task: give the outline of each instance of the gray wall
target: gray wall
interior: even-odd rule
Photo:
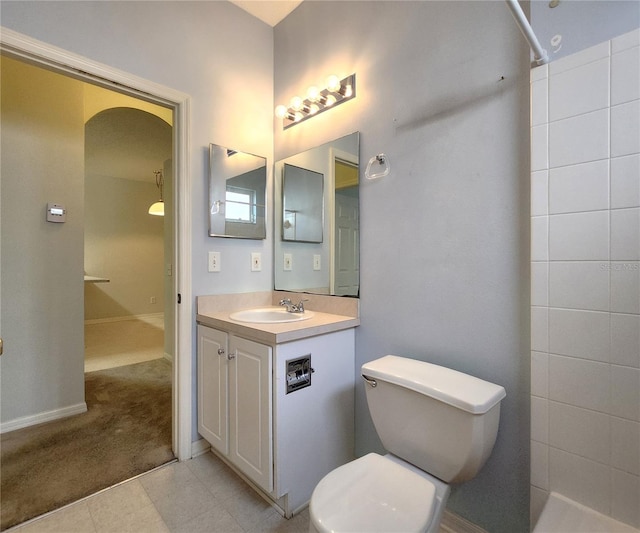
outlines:
[[[453,490],[449,508],[492,532],[528,532],[529,456],[529,309],[528,282],[529,60],[527,47],[504,2],[305,2],[275,28],[275,103],[284,102],[334,73],[340,77],[357,73],[357,99],[287,130],[275,127],[275,160],[356,130],[361,131],[361,161],[364,168],[369,158],[383,151],[390,158],[392,173],[384,179],[361,183],[361,326],[357,329],[356,366],[389,353],[435,362],[503,385],[508,393],[502,409],[500,433],[492,456],[478,478]],[[356,443],[358,455],[381,448],[367,411],[362,384],[357,382]]]
[[[192,239],[192,295],[270,290],[272,286],[272,248],[271,229],[266,240],[252,241],[208,237],[208,148],[210,142],[266,157],[272,163],[273,93],[273,31],[270,27],[228,2],[192,2],[188,1],[146,2],[87,2],[83,1],[59,2],[3,1],[1,5],[2,25],[11,29],[113,67],[191,95],[190,167],[193,234]],[[222,252],[222,273],[207,273],[207,253],[210,249]],[[251,252],[262,252],[263,268],[261,272],[251,272]],[[198,439],[194,399],[193,420],[193,440]]]
[[[240,291],[263,290],[271,285],[271,272],[264,268],[262,272],[251,272],[250,252],[261,251],[264,265],[271,263],[271,240],[243,242],[208,237],[207,201],[208,147],[210,142],[271,158],[273,114],[272,81],[273,57],[271,28],[228,2],[169,1],[165,2],[92,2],[88,1],[14,2],[2,1],[2,25],[70,51],[191,95],[191,170],[193,213],[193,295]],[[222,273],[207,273],[207,253],[210,249],[222,251]]]

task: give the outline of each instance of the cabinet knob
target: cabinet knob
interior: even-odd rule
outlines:
[[[229,353],[227,356],[228,360],[231,360],[235,358],[237,354],[237,348],[233,353]]]
[[[225,349],[223,348],[219,348],[217,351],[219,355],[224,355],[225,353]]]

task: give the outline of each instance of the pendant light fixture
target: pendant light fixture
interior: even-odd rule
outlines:
[[[156,184],[160,192],[160,199],[156,202],[151,205],[148,211],[150,215],[160,216],[164,216],[163,188],[164,184],[162,170],[157,170],[159,171],[154,171],[155,176]]]

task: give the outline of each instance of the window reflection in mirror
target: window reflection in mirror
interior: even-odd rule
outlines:
[[[241,152],[217,145],[211,143],[209,154],[210,165],[209,186],[209,235],[214,236],[253,239],[266,239],[266,158]]]
[[[309,293],[349,296],[359,296],[359,133],[356,132],[277,162],[275,166],[275,209],[274,276],[276,289]],[[300,224],[298,210],[289,205],[286,192],[288,177],[293,169],[300,169],[317,176],[323,176],[322,234],[317,242],[304,242],[295,231]]]

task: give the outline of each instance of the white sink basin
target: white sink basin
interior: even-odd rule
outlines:
[[[254,323],[273,323],[271,324],[294,322],[302,321],[313,317],[313,312],[307,311],[303,313],[288,313],[284,307],[267,307],[265,308],[260,308],[241,310],[230,314],[230,319],[241,322]]]

